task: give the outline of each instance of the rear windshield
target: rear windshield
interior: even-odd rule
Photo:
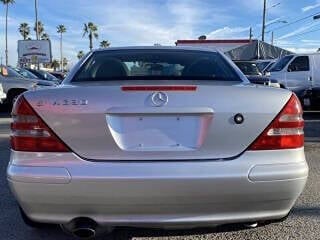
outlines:
[[[260,72],[261,72],[268,66],[270,62],[266,61],[264,62],[257,62],[256,64]]]
[[[276,63],[274,63],[270,69],[270,72],[281,71],[288,63],[293,57],[293,55],[289,55],[284,57],[283,57],[279,59]]]
[[[18,68],[14,68],[14,70],[23,76],[23,77],[33,79],[38,79],[38,77],[32,73],[24,69]]]
[[[248,62],[235,62],[235,63],[239,68],[245,75],[262,75],[257,66],[256,63]]]
[[[208,80],[231,81],[242,81],[233,68],[219,53],[211,52],[188,50],[165,50],[161,49],[151,50],[123,50],[109,50],[94,53],[81,68],[72,80],[73,82],[94,81],[123,80],[143,80],[148,79],[153,80],[169,80],[173,79],[190,80]]]

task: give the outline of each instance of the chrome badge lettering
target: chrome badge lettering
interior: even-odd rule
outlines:
[[[88,105],[88,100],[84,99],[64,99],[60,100],[56,100],[51,104],[54,106],[79,106]]]

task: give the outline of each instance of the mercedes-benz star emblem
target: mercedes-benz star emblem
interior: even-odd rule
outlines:
[[[160,92],[154,92],[151,97],[152,102],[155,106],[160,107],[166,105],[168,102],[168,97],[166,93]]]

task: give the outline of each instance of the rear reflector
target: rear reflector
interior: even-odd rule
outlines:
[[[122,91],[196,91],[197,87],[198,86],[192,86],[188,85],[184,86],[180,85],[176,86],[142,86],[138,85],[140,86],[123,86],[121,87]]]
[[[12,112],[12,117],[13,121],[11,124],[11,128],[12,132],[11,137],[11,148],[16,151],[39,152],[69,152],[70,150],[52,131],[36,113],[30,105],[23,96],[20,96],[15,103]]]
[[[300,102],[294,93],[291,97],[285,106],[279,114],[268,127],[264,131],[253,143],[249,148],[249,150],[266,150],[289,149],[299,148],[304,146],[304,133],[303,129],[304,125],[304,121],[302,116],[303,112]]]

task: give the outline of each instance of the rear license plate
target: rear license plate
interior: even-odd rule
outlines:
[[[182,115],[169,114],[167,115],[156,114],[142,115],[135,115],[133,114],[123,115],[112,114],[107,116],[107,123],[113,137],[118,146],[123,150],[130,151],[178,151],[195,150],[200,148],[205,139],[208,128],[212,118],[212,114]]]

